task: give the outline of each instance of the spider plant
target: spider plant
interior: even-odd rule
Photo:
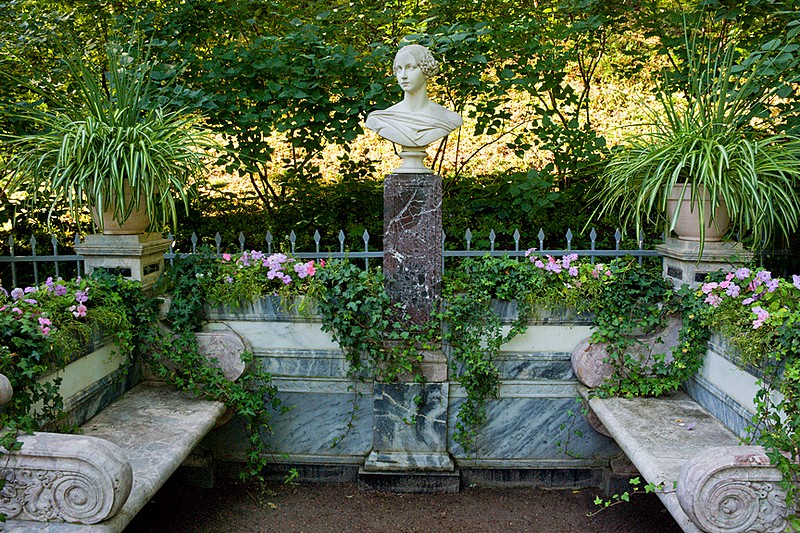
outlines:
[[[85,207],[98,214],[109,211],[113,213],[113,220],[121,224],[136,210],[144,210],[150,218],[150,230],[161,231],[169,224],[176,226],[178,204],[186,210],[194,190],[190,180],[205,171],[204,150],[212,145],[207,134],[199,127],[199,117],[181,109],[168,110],[158,104],[158,89],[153,81],[154,61],[138,46],[123,46],[112,42],[107,48],[107,61],[102,72],[96,72],[81,58],[64,58],[70,78],[71,93],[64,94],[52,83],[22,83],[44,103],[21,115],[32,127],[33,133],[7,138],[12,155],[4,166],[6,191],[26,190],[31,201],[37,202],[42,197],[49,199],[51,216],[55,207],[65,201],[73,218],[78,222]],[[103,231],[102,216],[95,216],[95,226]]]
[[[732,40],[720,41],[697,37],[699,30],[685,32],[685,70],[687,75],[683,93],[675,90],[675,78],[664,77],[657,90],[657,107],[645,109],[648,119],[645,132],[631,136],[612,152],[595,196],[599,203],[595,215],[619,212],[623,226],[634,224],[638,235],[646,223],[666,223],[667,236],[674,229],[680,213],[680,205],[671,217],[667,217],[667,199],[676,184],[685,192],[691,190],[691,209],[699,214],[700,255],[705,241],[705,231],[723,205],[727,208],[734,232],[751,237],[755,245],[766,244],[776,233],[786,237],[797,230],[800,213],[800,137],[781,130],[788,118],[779,112],[779,103],[793,91],[791,84],[797,82],[798,45],[774,40],[749,53],[740,51]],[[708,204],[704,205],[702,194],[707,194]]]

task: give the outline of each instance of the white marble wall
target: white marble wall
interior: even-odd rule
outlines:
[[[734,349],[720,335],[714,334],[709,343],[709,348],[705,356],[703,365],[695,376],[682,386],[692,398],[710,412],[737,435],[744,438],[748,435],[747,427],[751,425],[752,418],[755,412],[754,399],[759,389],[756,383],[759,377],[757,370],[742,365]]]
[[[620,451],[611,439],[598,434],[586,424],[577,402],[576,381],[571,370],[570,353],[580,339],[590,334],[590,318],[560,312],[540,314],[526,332],[502,347],[496,362],[503,381],[499,399],[487,402],[488,422],[481,430],[477,450],[464,451],[452,439],[458,409],[465,395],[455,382],[449,382],[446,448],[458,467],[513,469],[584,469],[601,468]],[[278,462],[295,464],[363,465],[373,447],[374,432],[373,393],[371,384],[360,383],[352,390],[354,384],[346,375],[346,364],[340,350],[328,334],[322,332],[318,321],[299,320],[297,316],[279,316],[274,304],[256,304],[236,313],[217,309],[214,316],[250,342],[260,365],[272,374],[282,399],[293,410],[272,418],[273,434],[265,436]],[[234,423],[215,431],[211,438],[217,458],[240,459],[243,448],[233,443],[242,441],[241,429]],[[501,309],[510,318],[516,313],[512,305]],[[330,447],[334,440],[343,436],[335,447]],[[353,403],[358,407],[351,421]]]

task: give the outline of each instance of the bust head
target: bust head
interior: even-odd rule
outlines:
[[[374,111],[369,114],[366,121],[366,126],[385,138],[406,148],[423,148],[412,152],[416,154],[424,154],[424,147],[447,135],[462,124],[461,116],[430,100],[427,94],[427,80],[438,73],[439,64],[426,47],[416,44],[402,47],[396,54],[393,66],[394,73],[398,83],[404,92],[403,100],[387,109]],[[420,161],[418,165],[405,166],[400,168],[414,168],[415,172],[424,169]],[[411,154],[407,149],[401,153]]]
[[[437,74],[439,70],[439,64],[430,51],[424,46],[417,44],[412,44],[403,47],[396,54],[393,66],[395,71],[400,63],[409,56],[414,60],[427,79]]]

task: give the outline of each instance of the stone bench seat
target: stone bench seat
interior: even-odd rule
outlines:
[[[123,530],[224,414],[226,407],[220,402],[203,400],[158,382],[143,382],[126,393],[82,426],[83,435],[68,435],[44,433],[22,436],[23,447],[19,454],[12,454],[11,475],[24,484],[20,471],[33,461],[33,470],[43,472],[39,477],[48,476],[37,502],[27,503],[28,513],[49,512],[45,519],[63,520],[79,514],[80,521],[94,522],[89,513],[93,508],[102,509],[104,520],[94,523],[41,522],[21,519],[26,511],[10,518],[2,527],[2,531],[95,532],[118,532]],[[64,478],[75,478],[70,484],[63,483],[52,489]],[[81,464],[74,468],[69,466],[69,462]],[[16,487],[23,493],[25,487]],[[39,451],[41,456],[32,458]]]
[[[587,388],[579,387],[580,394],[603,425],[608,434],[614,439],[645,480],[663,488],[656,493],[684,532],[777,532],[784,531],[786,514],[785,491],[780,487],[781,473],[769,461],[761,447],[739,445],[738,437],[685,393],[677,392],[656,398],[593,398]]]

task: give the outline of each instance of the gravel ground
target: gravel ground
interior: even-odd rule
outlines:
[[[160,532],[365,532],[436,532],[651,533],[679,533],[680,529],[655,495],[635,495],[631,502],[613,506],[591,516],[598,508],[592,503],[598,490],[485,489],[467,487],[458,494],[399,494],[359,491],[355,483],[301,483],[289,486],[277,483],[268,484],[263,488],[224,481],[214,489],[197,488],[171,479],[145,507],[127,529],[127,533]]]

